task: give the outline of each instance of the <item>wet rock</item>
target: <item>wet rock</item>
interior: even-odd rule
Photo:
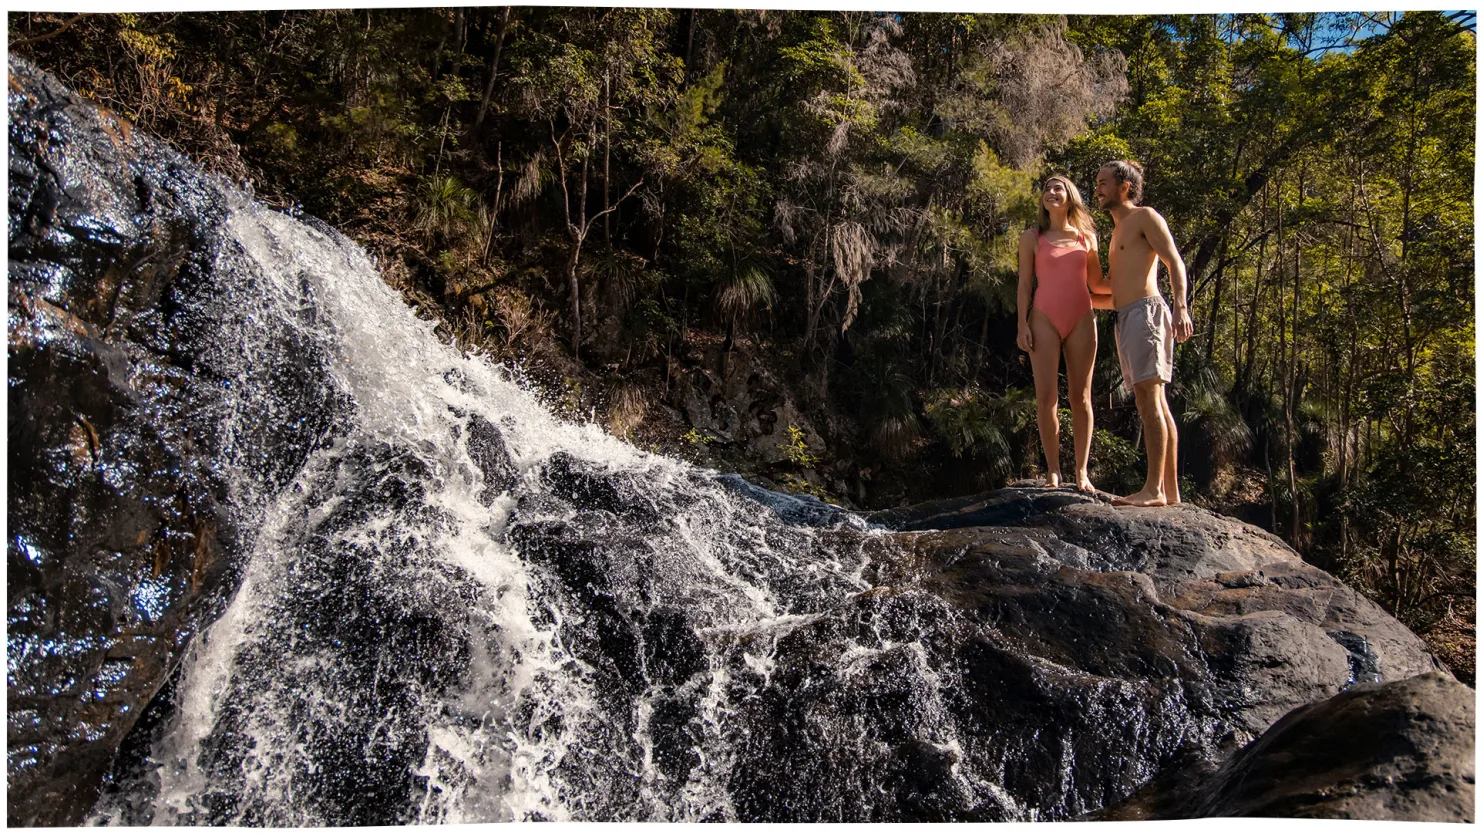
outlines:
[[[244,488],[279,489],[297,471],[309,449],[328,432],[341,405],[322,376],[323,351],[284,322],[251,357],[251,372],[239,373],[244,351],[222,341],[233,295],[250,275],[221,273],[229,211],[224,188],[160,143],[134,131],[126,120],[92,106],[18,58],[10,59],[9,287],[8,562],[8,811],[14,824],[76,824],[91,805],[120,745],[195,634],[212,618],[235,584],[239,535],[226,507]],[[246,384],[273,391],[231,422],[233,389]]]
[[[553,494],[582,509],[603,511],[615,514],[640,516],[646,521],[657,517],[656,508],[633,477],[624,473],[607,471],[597,466],[582,462],[566,452],[557,452],[545,463],[543,475]]]
[[[746,820],[954,820],[1065,819],[1121,801],[1157,775],[1189,770],[1188,761],[1201,761],[1205,773],[1292,710],[1325,700],[1367,678],[1402,679],[1438,668],[1422,642],[1380,610],[1261,531],[1192,507],[1128,511],[1064,490],[1014,489],[872,516],[914,530],[876,539],[867,576],[880,587],[793,630],[774,645],[772,683],[749,705],[747,753],[742,769],[739,809]],[[916,752],[929,747],[950,766],[931,769]],[[1364,754],[1380,755],[1385,741],[1372,737]]]
[[[483,476],[485,485],[478,495],[479,500],[486,505],[491,503],[498,495],[512,487],[516,480],[516,470],[499,429],[483,417],[475,413],[468,414],[466,445],[469,455],[478,466]]]
[[[679,385],[672,397],[691,426],[719,440],[744,446],[748,458],[770,465],[787,462],[788,427],[795,426],[804,432],[809,453],[819,457],[826,457],[826,445],[808,417],[794,403],[779,379],[745,350],[726,351],[716,346],[702,352],[696,350],[684,357],[684,365],[678,368]]]
[[[945,530],[968,528],[982,521],[1018,525],[1046,555],[1068,566],[1100,572],[1128,571],[1147,583],[1147,598],[1195,626],[1212,662],[1210,672],[1229,682],[1229,702],[1237,704],[1244,732],[1258,733],[1292,708],[1332,695],[1355,682],[1408,677],[1436,669],[1435,659],[1422,641],[1370,601],[1321,570],[1306,563],[1283,542],[1261,529],[1187,505],[1148,509],[1116,508],[1100,499],[1061,489],[1006,489],[986,495],[874,515],[873,520],[904,529],[931,528]]]
[[[291,533],[304,544],[270,567],[269,581],[288,590],[261,611],[257,630],[272,634],[253,642],[232,660],[239,672],[215,694],[219,702],[211,734],[192,763],[209,776],[209,785],[177,821],[188,824],[288,826],[295,820],[274,803],[253,801],[243,781],[278,778],[291,769],[303,774],[292,783],[298,799],[318,812],[352,826],[398,824],[415,820],[405,798],[417,792],[430,742],[421,716],[462,680],[475,656],[494,643],[486,625],[473,618],[475,587],[459,570],[437,559],[430,541],[397,531],[435,526],[441,511],[426,501],[427,466],[415,454],[387,443],[349,444],[301,496],[304,506],[332,506],[327,513],[301,511],[302,528]],[[293,738],[286,755],[268,758],[261,771],[248,757],[263,752],[285,733]],[[152,805],[125,809],[117,820],[134,826],[157,822]],[[303,719],[288,727],[275,721],[278,714],[299,714]],[[366,534],[383,520],[389,521],[381,534]],[[469,722],[481,719],[476,712],[462,717]]]
[[[1475,691],[1444,674],[1431,673],[1387,683],[1357,685],[1328,700],[1296,709],[1214,771],[1204,763],[1193,776],[1160,779],[1123,804],[1094,815],[1099,820],[1222,816],[1287,817],[1474,823]]]

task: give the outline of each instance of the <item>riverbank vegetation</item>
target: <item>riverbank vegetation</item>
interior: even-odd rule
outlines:
[[[1030,370],[1014,343],[1015,239],[1034,213],[1034,183],[1049,171],[1066,172],[1088,193],[1100,163],[1125,156],[1146,165],[1146,201],[1167,217],[1188,265],[1197,335],[1179,349],[1171,399],[1182,430],[1185,495],[1267,527],[1421,632],[1473,681],[1475,495],[1473,202],[1475,69],[1473,14],[1089,16],[485,7],[448,9],[73,15],[11,13],[11,49],[271,202],[322,217],[376,253],[391,283],[462,346],[521,361],[571,414],[596,417],[635,440],[793,488],[872,507],[995,487],[1037,471]],[[740,355],[775,374],[798,416],[772,426],[780,452],[764,462],[683,404],[695,379]],[[1144,467],[1133,406],[1121,393],[1107,315],[1103,316],[1094,387],[1098,424],[1092,474],[1102,489],[1133,489]]]

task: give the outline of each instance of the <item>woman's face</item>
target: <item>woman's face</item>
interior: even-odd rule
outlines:
[[[1056,208],[1063,208],[1069,206],[1069,196],[1065,184],[1060,180],[1055,179],[1046,184],[1041,198],[1042,206],[1049,209]]]

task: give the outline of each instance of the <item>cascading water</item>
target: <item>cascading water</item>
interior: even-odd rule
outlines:
[[[866,590],[864,548],[870,536],[860,519],[819,503],[770,493],[633,448],[592,426],[560,422],[500,366],[455,352],[399,300],[361,250],[337,235],[236,198],[216,272],[241,276],[236,295],[222,299],[219,365],[236,392],[216,419],[227,434],[237,420],[272,420],[255,394],[272,382],[253,350],[257,333],[287,329],[320,349],[332,390],[306,393],[340,406],[291,484],[273,494],[252,473],[271,469],[270,461],[227,458],[240,520],[252,537],[241,585],[226,613],[200,637],[175,686],[173,714],[155,732],[147,758],[101,801],[93,819],[107,823],[248,823],[274,826],[517,819],[737,819],[734,770],[747,730],[737,715],[766,686],[775,640],[840,600]],[[847,648],[851,660],[895,647],[883,642]]]

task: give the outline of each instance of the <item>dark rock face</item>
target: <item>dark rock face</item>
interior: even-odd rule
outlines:
[[[1432,673],[1381,684],[1360,684],[1328,700],[1294,710],[1213,772],[1206,764],[1154,783],[1123,804],[1095,815],[1100,821],[1159,817],[1257,816],[1474,823],[1475,691],[1444,674]]]
[[[560,499],[601,507],[569,521],[514,524],[512,535],[527,558],[549,567],[563,614],[562,640],[582,663],[606,675],[607,714],[632,714],[628,699],[665,691],[651,725],[656,759],[676,798],[703,758],[723,753],[733,818],[751,821],[980,821],[1070,818],[1123,801],[1158,776],[1200,763],[1205,774],[1292,709],[1323,701],[1363,681],[1401,679],[1437,668],[1423,643],[1384,613],[1262,531],[1191,507],[1126,511],[1066,490],[1018,489],[874,516],[901,531],[865,535],[800,499],[772,496],[729,478],[725,485],[789,527],[819,529],[816,556],[858,548],[866,592],[826,596],[797,611],[790,626],[718,638],[690,605],[654,606],[663,562],[645,541],[656,518],[640,481],[555,458],[545,474]],[[699,725],[697,699],[716,668],[723,670],[732,715],[725,729]],[[596,818],[637,817],[641,807],[615,793],[591,802]],[[611,783],[583,769],[570,775],[585,795],[611,791]],[[1170,804],[1156,818],[1188,814]]]
[[[227,429],[232,385],[252,385],[220,338],[242,275],[222,275],[226,186],[199,175],[178,155],[61,88],[54,80],[12,57],[9,128],[9,401],[8,606],[10,674],[8,736],[9,813],[14,824],[75,824],[91,804],[115,751],[184,648],[232,587],[238,532],[225,503],[242,499],[240,479],[270,490],[295,474],[312,442],[324,434],[337,412],[331,389],[316,378],[320,348],[286,330],[269,334],[253,357],[250,375],[276,391]]]
[[[1008,489],[980,497],[875,515],[896,529],[926,529],[917,535],[896,534],[871,551],[874,589],[780,640],[775,663],[788,675],[754,702],[756,731],[748,759],[783,765],[749,774],[743,805],[753,819],[994,820],[1021,818],[1025,807],[1039,818],[1068,818],[1121,800],[1154,774],[1188,757],[1219,761],[1292,709],[1326,699],[1363,678],[1402,679],[1437,667],[1421,641],[1380,610],[1261,531],[1192,507],[1126,511],[1065,490]],[[837,788],[848,777],[883,788],[877,793]]]
[[[1407,677],[1434,670],[1437,664],[1422,641],[1364,597],[1302,560],[1280,540],[1260,529],[1186,505],[1151,509],[1123,509],[1064,490],[1006,489],[981,497],[876,515],[874,519],[899,529],[928,528],[946,530],[985,521],[1017,525],[1023,546],[1058,563],[1048,587],[1064,584],[1077,589],[1063,592],[1080,599],[1079,584],[1107,584],[1106,575],[1118,573],[1139,591],[1124,607],[1142,608],[1177,633],[1185,629],[1208,676],[1218,687],[1215,699],[1234,715],[1240,732],[1257,734],[1291,709],[1331,695],[1354,683]],[[1021,609],[1022,587],[1009,593],[1000,586],[1022,582],[962,578],[950,580],[941,592],[974,603],[960,593],[974,582],[985,586],[975,601],[1016,609],[1010,620],[1022,639],[1049,657],[1073,659],[1077,652],[1058,643],[1095,644],[1119,634],[1141,655],[1159,643],[1121,625],[1122,613],[1100,622],[1080,604],[1067,604],[1052,615]],[[937,544],[967,552],[983,538],[980,530],[935,533]],[[1170,669],[1170,654],[1155,662]]]

